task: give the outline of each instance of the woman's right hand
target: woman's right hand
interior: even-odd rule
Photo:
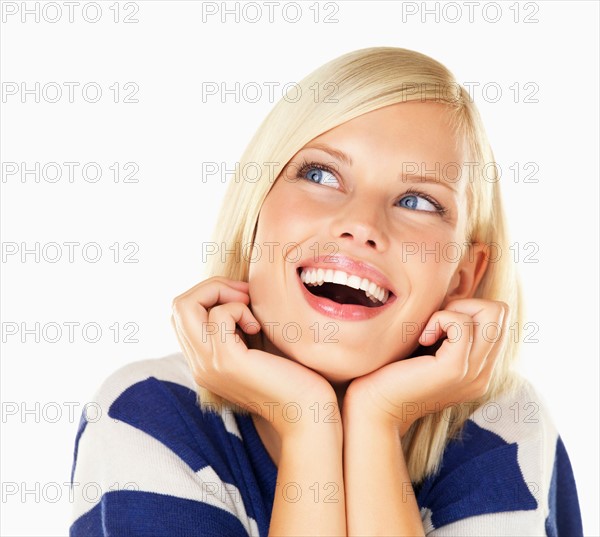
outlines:
[[[301,426],[309,424],[315,414],[309,408],[316,403],[322,415],[324,405],[335,404],[338,416],[336,395],[331,385],[326,379],[314,371],[294,361],[256,349],[248,349],[237,329],[236,324],[247,334],[258,334],[261,326],[248,307],[250,301],[248,282],[238,281],[219,276],[215,276],[201,282],[175,298],[172,304],[173,313],[170,319],[183,352],[188,360],[196,383],[221,397],[269,420],[280,436],[299,430]],[[282,409],[289,403],[297,407],[289,410],[290,420]]]

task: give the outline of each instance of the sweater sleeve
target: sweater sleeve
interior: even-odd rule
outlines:
[[[173,537],[218,536],[246,537],[259,534],[255,520],[249,513],[223,450],[230,435],[218,413],[206,416],[198,409],[190,412],[196,397],[183,368],[178,371],[160,371],[160,365],[168,362],[150,360],[131,364],[116,372],[105,381],[96,394],[95,403],[87,405],[82,415],[76,437],[71,483],[73,503],[70,537],[115,536]]]
[[[519,392],[488,403],[476,410],[465,424],[462,437],[449,443],[444,454],[441,470],[434,476],[428,479],[418,488],[417,496],[427,537],[471,536],[475,537],[526,536],[571,537],[583,536],[582,524],[575,481],[567,452],[542,399],[526,380]]]

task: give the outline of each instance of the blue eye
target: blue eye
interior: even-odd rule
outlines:
[[[429,195],[415,189],[411,189],[404,194],[397,203],[401,208],[405,208],[413,211],[435,213],[443,216],[447,213],[447,209]],[[298,172],[296,176],[297,179],[304,179],[322,185],[338,188],[339,182],[336,177],[334,170],[324,164],[316,162],[308,162],[304,160],[301,164]]]
[[[406,208],[420,212],[426,212],[437,213],[441,216],[444,216],[448,212],[446,208],[430,196],[416,189],[411,189],[404,194],[398,202],[401,208]],[[432,209],[422,208],[428,206],[432,207]],[[408,200],[405,205],[404,200]]]
[[[338,182],[331,170],[325,166],[314,162],[308,163],[304,162],[297,175],[297,178],[302,178],[326,186],[335,186]]]
[[[415,210],[431,212],[438,212],[440,209],[439,204],[437,207],[433,201],[419,193],[415,192],[410,194],[403,196],[399,202],[401,207],[407,208]],[[402,203],[407,200],[406,204]],[[426,209],[429,205],[430,209]]]

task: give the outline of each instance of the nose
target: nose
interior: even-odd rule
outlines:
[[[369,200],[364,198],[361,200],[348,201],[343,208],[339,208],[331,223],[331,235],[337,239],[345,241],[353,241],[353,245],[357,247],[365,246],[378,251],[386,250],[388,242],[384,230],[384,208],[374,200]]]

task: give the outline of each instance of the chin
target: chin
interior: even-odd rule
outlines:
[[[355,346],[350,348],[339,342],[331,343],[315,343],[304,346],[282,344],[284,353],[295,361],[313,370],[331,382],[346,382],[355,378],[366,375],[395,360],[390,359],[386,361],[381,357],[374,363],[375,354],[372,349],[365,348],[359,349]]]

